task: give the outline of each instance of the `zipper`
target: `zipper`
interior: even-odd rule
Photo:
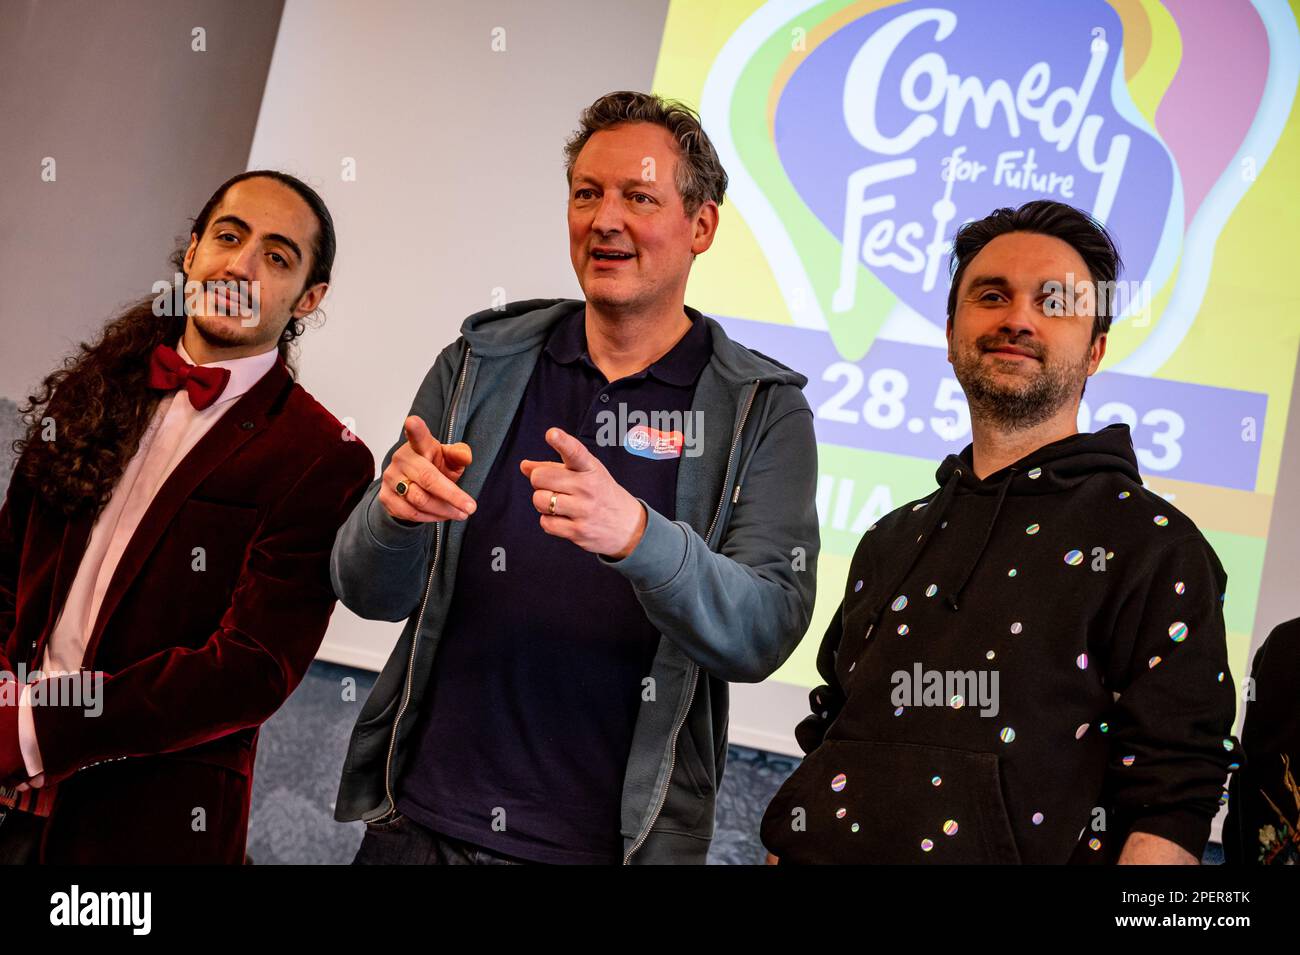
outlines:
[[[412,640],[403,690],[403,697],[393,723],[385,765],[385,793],[388,800],[388,809],[383,815],[371,822],[385,822],[397,812],[392,786],[391,767],[399,724],[409,704],[415,659],[421,628],[440,554],[444,521],[437,521],[435,525],[435,542],[434,551]],[[468,363],[472,350],[467,344],[452,400],[444,444],[451,443],[461,394],[467,375]]]
[[[647,839],[664,806],[675,767],[676,745],[682,727],[692,705],[698,678],[699,665],[692,662],[689,667],[690,688],[685,705],[675,723],[670,738],[670,765],[654,811],[637,840],[624,857],[623,864],[628,865],[634,853],[638,851]],[[759,386],[759,379],[755,379],[731,444],[724,475],[730,475],[732,463]],[[728,495],[726,481],[705,538],[706,544],[712,537]],[[732,499],[734,504],[739,495],[740,486],[738,481]]]

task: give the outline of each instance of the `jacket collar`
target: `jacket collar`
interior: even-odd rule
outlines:
[[[543,346],[555,324],[573,313],[585,311],[585,301],[569,299],[532,299],[509,304],[499,309],[488,309],[469,316],[461,326],[461,333],[474,352],[482,357],[502,357]],[[794,384],[801,389],[808,383],[806,377],[769,357],[733,341],[717,321],[686,305],[685,312],[695,321],[703,321],[708,330],[712,348],[711,365],[720,376],[734,384],[753,382]]]
[[[201,482],[247,441],[268,427],[281,409],[295,385],[282,358],[277,354],[273,364],[202,437],[169,475],[157,492],[128,543],[115,569],[88,638],[85,658],[89,667],[100,638],[113,613],[179,509]]]
[[[710,332],[706,322],[697,314],[692,317],[688,311],[691,327],[664,355],[631,378],[652,376],[669,384],[684,387],[694,385],[701,371],[711,357]],[[594,368],[588,353],[584,313],[575,311],[568,314],[554,325],[544,349],[549,356],[562,365],[583,361]]]

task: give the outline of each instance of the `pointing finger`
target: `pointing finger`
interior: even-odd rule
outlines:
[[[412,414],[405,419],[403,427],[407,440],[416,452],[428,460],[432,460],[439,447],[439,443],[433,436],[422,418]]]
[[[565,466],[570,470],[581,471],[593,470],[598,466],[599,462],[578,439],[568,434],[559,428],[552,428],[547,431],[546,438],[547,442],[560,454]]]

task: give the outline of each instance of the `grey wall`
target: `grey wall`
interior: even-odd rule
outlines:
[[[0,0],[0,195],[0,438],[12,440],[13,408],[2,400],[21,401],[51,367],[103,324],[120,305],[148,294],[155,280],[171,277],[167,256],[188,233],[188,222],[219,183],[245,168],[283,5],[281,0]],[[0,492],[6,486],[11,463],[7,440],[0,450]],[[192,30],[206,30],[206,52],[192,51]],[[56,181],[41,181],[44,157],[54,158]]]

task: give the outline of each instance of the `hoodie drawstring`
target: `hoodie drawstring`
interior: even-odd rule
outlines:
[[[979,547],[974,553],[965,570],[955,591],[950,592],[944,599],[945,604],[954,612],[959,610],[959,599],[973,574],[990,540],[1004,502],[1016,473],[1014,467],[1011,472],[1002,483],[996,502],[993,514],[987,526],[982,540]]]
[[[876,609],[871,618],[864,640],[872,633],[885,609],[893,599],[899,587],[919,561],[932,535],[939,527],[947,513],[958,488],[962,474],[962,468],[957,468],[951,475],[938,494],[927,506],[931,509],[929,519],[918,538],[910,559],[904,564],[899,565],[902,569],[885,592],[884,603]]]

